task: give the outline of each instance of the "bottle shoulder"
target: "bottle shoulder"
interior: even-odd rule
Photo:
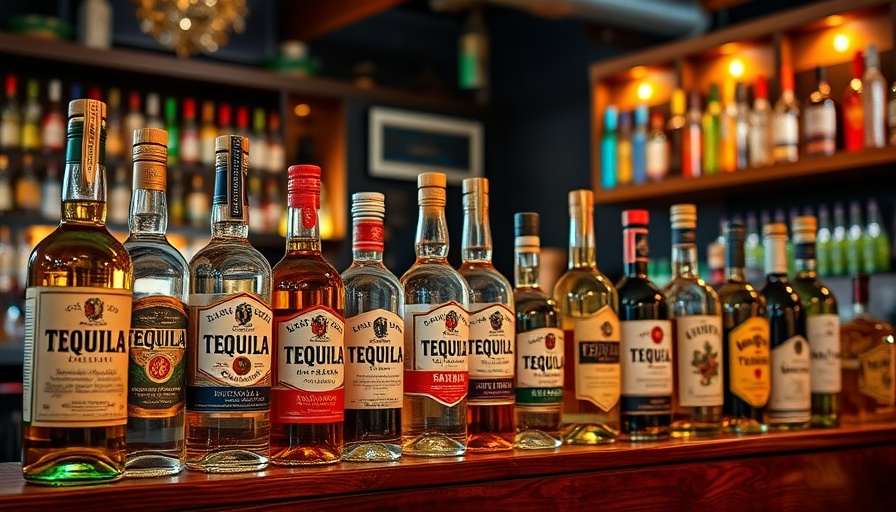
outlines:
[[[513,309],[513,288],[508,279],[499,272],[491,265],[469,265],[465,263],[457,270],[466,281],[470,291],[470,304],[496,303],[495,302],[506,304]]]
[[[760,292],[765,299],[769,310],[793,309],[802,309],[802,302],[796,290],[788,279],[782,276],[768,276]]]
[[[32,270],[50,270],[60,265],[78,267],[102,267],[105,273],[110,270],[125,271],[131,275],[133,271],[133,264],[131,258],[123,244],[118,240],[103,225],[87,225],[71,223],[63,223],[35,246],[31,254],[30,263]]]
[[[629,305],[649,303],[665,303],[666,299],[665,295],[659,287],[649,279],[641,277],[623,276],[615,286],[618,292],[619,300],[621,305]]]
[[[403,288],[398,278],[391,271],[381,264],[361,265],[357,265],[354,263],[341,274],[347,293],[351,290],[356,290],[374,288],[380,288],[387,289],[403,296]]]
[[[200,274],[222,274],[232,271],[256,271],[261,274],[271,276],[272,267],[266,258],[246,240],[240,241],[225,240],[219,241],[213,240],[199,251],[191,259],[189,265],[191,277]]]
[[[595,268],[591,267],[576,267],[569,269],[560,276],[554,286],[554,297],[557,299],[562,296],[571,295],[582,295],[594,292],[607,293],[617,297],[618,292],[615,286],[605,275]]]
[[[407,304],[438,304],[453,301],[463,304],[466,308],[469,304],[469,288],[464,277],[444,260],[417,260],[399,279],[405,291],[405,299]]]
[[[819,305],[827,306],[827,308],[832,308],[835,313],[838,306],[836,297],[829,287],[817,278],[797,276],[792,283],[793,287],[799,296],[804,305],[808,306]]]
[[[331,287],[344,288],[344,281],[338,271],[318,253],[304,253],[288,252],[271,268],[272,278],[278,288],[298,285],[304,288],[311,288],[325,286]]]

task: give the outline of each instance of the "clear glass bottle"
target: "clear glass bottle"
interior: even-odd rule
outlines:
[[[167,222],[166,187],[167,144],[168,134],[162,130],[146,128],[133,133],[133,161],[134,179],[128,223],[130,232],[124,244],[134,264],[134,282],[129,351],[127,451],[126,476],[161,476],[179,473],[184,468],[184,419],[187,329],[189,321],[187,304],[189,289],[189,267],[181,253],[171,245],[166,237]]]
[[[829,156],[835,154],[837,143],[837,114],[834,100],[831,97],[831,87],[827,80],[826,71],[823,66],[816,66],[816,76],[817,88],[809,96],[805,111],[804,127],[805,139],[805,148],[807,156]]]
[[[418,200],[419,210],[415,246],[416,260],[400,279],[405,292],[404,338],[405,348],[405,384],[402,414],[402,455],[428,457],[451,457],[463,455],[467,448],[467,418],[469,318],[468,311],[470,292],[465,279],[447,261],[449,242],[445,212],[447,176],[437,171],[418,174]]]
[[[61,152],[64,148],[66,135],[66,121],[62,106],[62,84],[60,80],[56,79],[49,79],[47,87],[47,105],[42,117],[41,126],[41,141],[45,152],[53,154]]]
[[[747,279],[745,264],[745,225],[739,221],[731,221],[725,226],[727,282],[718,290],[722,314],[724,358],[724,387],[725,391],[723,429],[727,432],[743,435],[765,433],[767,429],[767,408],[770,391],[770,367],[769,324],[765,299]]]
[[[719,299],[716,291],[699,276],[696,243],[697,210],[695,204],[677,204],[670,207],[670,221],[672,229],[672,278],[664,288],[663,293],[668,301],[669,315],[672,321],[673,349],[675,363],[673,401],[672,436],[681,438],[714,435],[720,432],[722,419],[723,393],[723,369],[722,324]]]
[[[561,444],[564,366],[564,339],[560,309],[552,297],[541,288],[539,279],[540,261],[539,214],[534,212],[521,212],[514,215],[515,243],[514,299],[516,319],[516,383],[515,424],[516,428],[515,447],[522,449],[558,448]]]
[[[492,262],[492,241],[489,221],[488,180],[484,178],[469,178],[462,181],[463,206],[464,214],[462,248],[462,263],[458,271],[465,279],[470,290],[468,363],[469,377],[469,389],[467,397],[467,410],[468,429],[467,450],[472,453],[498,452],[512,450],[515,436],[514,421],[514,337],[516,330],[512,286],[507,278],[497,271]]]
[[[792,230],[795,247],[796,267],[796,274],[793,280],[793,286],[800,298],[806,314],[806,338],[810,348],[811,427],[830,428],[839,426],[839,396],[841,389],[840,322],[837,300],[829,287],[819,280],[816,271],[816,246],[817,218],[810,216],[798,216],[793,222]]]
[[[40,124],[43,112],[43,108],[40,99],[40,85],[37,79],[32,78],[27,81],[26,86],[26,98],[23,105],[22,114],[21,145],[22,150],[28,152],[36,152],[40,150],[42,145]]]
[[[811,399],[810,370],[811,350],[806,338],[806,313],[799,296],[788,278],[786,248],[788,239],[786,223],[773,222],[763,227],[763,236],[766,253],[766,279],[760,291],[766,301],[770,332],[770,344],[771,388],[768,406],[768,421],[770,430],[790,430],[809,427],[811,416]]]
[[[568,268],[555,283],[553,295],[560,308],[563,321],[565,361],[574,366],[566,365],[564,375],[564,441],[569,444],[596,444],[614,442],[620,427],[620,388],[621,384],[619,350],[620,337],[618,293],[614,285],[597,267],[594,231],[593,192],[587,188],[570,191],[568,198],[570,220],[569,237]]]
[[[618,183],[618,155],[617,151],[618,139],[618,113],[617,108],[613,105],[607,105],[604,115],[604,129],[601,136],[600,150],[601,160],[601,189],[608,190],[615,188]]]
[[[200,161],[200,148],[199,127],[196,116],[196,100],[192,97],[185,97],[182,103],[182,122],[180,128],[180,133],[179,148],[180,152],[179,159],[181,163],[188,165],[197,165]]]
[[[632,134],[632,161],[633,183],[638,184],[646,183],[648,179],[646,165],[647,148],[649,113],[647,106],[643,104],[639,104],[634,111],[634,126]]]
[[[133,265],[127,251],[105,228],[105,104],[96,100],[76,99],[69,103],[65,173],[63,189],[63,211],[59,226],[33,249],[28,267],[25,306],[25,325],[22,470],[25,481],[53,485],[77,485],[108,482],[121,478],[125,469],[126,447],[128,351],[127,344],[131,316]],[[86,363],[97,372],[81,375]],[[75,351],[74,343],[83,343],[83,349]]]
[[[336,463],[342,459],[344,447],[345,339],[345,287],[341,276],[322,255],[319,222],[321,168],[315,165],[293,165],[288,168],[288,224],[285,255],[273,267],[272,307],[275,316],[271,403],[271,462],[278,465],[300,465]]]
[[[896,418],[896,381],[893,377],[896,369],[896,343],[893,325],[870,314],[869,274],[857,274],[852,278],[852,314],[849,320],[841,324],[842,390],[841,399],[841,421],[848,424],[886,422],[892,423]]]
[[[662,112],[656,110],[651,113],[650,120],[650,129],[645,150],[646,156],[646,173],[649,180],[656,182],[663,181],[670,173],[670,143],[666,132],[664,128],[664,121]],[[680,146],[677,155],[680,160]],[[680,132],[675,135],[680,137]],[[681,172],[679,168],[676,172]]]
[[[190,470],[214,473],[226,473],[262,470],[268,466],[270,449],[270,385],[272,338],[271,267],[267,259],[248,242],[248,212],[246,185],[248,170],[249,140],[235,135],[222,135],[216,141],[216,184],[212,207],[211,240],[190,259],[190,288],[189,303],[193,329],[188,344],[185,463]]]
[[[649,257],[648,240],[649,214],[647,210],[625,210],[622,214],[625,275],[616,284],[619,300],[621,387],[619,440],[652,441],[669,438],[672,413],[673,374],[672,341],[672,329],[666,297],[647,275]]]
[[[866,49],[865,56],[865,68],[862,78],[862,89],[861,93],[864,127],[865,148],[879,148],[887,145],[886,124],[887,83],[881,72],[878,51],[874,44],[870,44]]]
[[[353,220],[352,263],[341,275],[345,286],[345,317],[346,327],[344,461],[393,461],[401,458],[401,410],[403,401],[404,345],[403,333],[404,291],[397,277],[383,265],[385,196],[378,192],[359,192],[352,195],[351,211]]]
[[[749,166],[750,134],[751,109],[748,101],[747,90],[747,85],[741,81],[735,84],[735,111],[734,122],[735,130],[736,170],[741,170],[745,169]]]
[[[891,243],[879,210],[877,199],[870,198],[866,204],[867,222],[863,231],[862,249],[863,253],[863,267],[866,273],[886,273],[890,271],[891,265]]]
[[[799,125],[800,109],[794,93],[794,77],[792,68],[784,66],[781,71],[781,96],[775,104],[772,118],[773,156],[774,163],[789,163],[799,161]]]

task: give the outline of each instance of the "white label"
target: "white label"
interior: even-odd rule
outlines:
[[[787,145],[797,145],[799,140],[798,122],[796,115],[790,114],[776,114],[773,118],[773,132],[774,142],[776,146]]]
[[[676,353],[679,388],[678,393],[678,404],[685,407],[722,406],[724,398],[722,354],[722,324],[721,317],[716,315],[694,315],[675,318],[675,331],[677,347]]]
[[[837,314],[827,314],[807,317],[807,337],[811,354],[810,373],[811,393],[839,393],[841,389],[840,321]]]
[[[575,365],[575,385],[576,399],[590,401],[604,411],[609,411],[619,403],[621,381],[619,355],[620,330],[618,316],[610,306],[604,306],[591,316],[574,318]]]
[[[403,321],[397,314],[378,308],[346,319],[346,330],[345,343],[347,352],[345,384],[345,409],[385,409],[402,407],[403,387]]]
[[[454,301],[438,305],[422,304],[410,304],[405,306],[405,356],[410,358],[410,366],[405,372],[405,394],[426,396],[450,407],[458,404],[466,398],[468,383],[468,356],[469,328],[468,313],[463,306]]]
[[[474,379],[505,378],[512,379],[514,374],[514,353],[515,315],[506,305],[500,304],[483,305],[479,304],[473,304],[469,319],[469,336],[470,340],[469,351],[469,378]]]
[[[639,396],[643,397],[670,396],[673,390],[672,333],[670,320],[633,320],[620,322],[621,332],[620,349],[621,371],[621,395],[626,396]]]
[[[277,345],[277,376],[274,385],[307,391],[329,391],[341,388],[344,382],[344,321],[342,317],[324,306],[314,306],[276,320]]]
[[[197,377],[191,385],[245,387],[269,384],[271,364],[272,314],[267,304],[257,297],[248,293],[240,293],[205,306],[195,307],[192,312],[195,316],[196,334],[195,356],[192,363]],[[195,294],[190,297],[191,304],[198,302]]]
[[[200,138],[200,160],[203,165],[214,165],[216,152],[215,149],[215,136],[209,137],[205,136]]]
[[[0,120],[0,147],[8,148],[18,148],[20,144],[20,127],[19,120],[17,117],[12,119],[6,119]]]
[[[516,338],[517,357],[516,384],[516,389],[543,388],[550,388],[559,389],[561,399],[564,374],[564,340],[563,331],[559,328],[540,328],[527,332],[518,334]]]
[[[23,376],[23,420],[37,427],[101,427],[127,424],[128,367],[129,361],[128,342],[132,305],[130,290],[83,287],[29,287],[26,292],[25,311],[25,338]]]
[[[819,106],[806,109],[805,127],[808,140],[819,139],[828,139],[833,140],[836,135],[836,111],[832,104],[828,106]]]
[[[646,173],[651,179],[658,180],[663,178],[668,174],[669,166],[669,150],[668,145],[665,140],[656,141],[651,139],[646,145]]]
[[[267,149],[266,169],[271,172],[282,172],[286,165],[285,150],[284,145],[277,143],[269,143]]]
[[[809,421],[811,405],[810,372],[810,352],[808,343],[803,336],[798,335],[790,338],[771,350],[771,390],[769,402],[769,423]]]

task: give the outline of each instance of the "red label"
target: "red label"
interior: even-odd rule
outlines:
[[[384,230],[382,222],[362,222],[354,223],[353,234],[353,249],[361,251],[377,251],[382,252],[384,249]]]
[[[424,371],[406,370],[404,378],[404,390],[406,394],[421,395],[426,395],[447,406],[454,406],[466,397],[468,389],[468,372],[436,371]]]
[[[340,422],[344,420],[344,388],[329,391],[313,392],[283,388],[271,388],[271,409],[272,421],[278,423],[325,423]]]

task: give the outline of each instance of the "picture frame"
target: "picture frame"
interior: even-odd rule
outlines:
[[[483,176],[484,125],[481,121],[379,106],[373,106],[369,113],[369,174],[374,177],[415,180],[421,172],[443,172],[449,184],[459,184],[466,178]]]

